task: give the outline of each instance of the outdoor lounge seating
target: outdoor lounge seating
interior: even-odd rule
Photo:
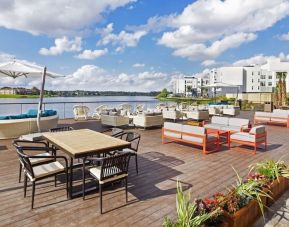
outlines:
[[[17,138],[23,135],[29,134],[33,133],[38,132],[37,121],[37,110],[29,110],[27,113],[19,115],[8,116],[4,116],[0,117],[0,139],[4,139]],[[47,110],[42,113],[40,124],[41,131],[48,131],[52,128],[56,127],[58,123],[59,118],[56,111],[52,110]]]
[[[214,152],[219,150],[219,138],[218,133],[210,134],[209,134],[205,128],[196,126],[184,125],[176,123],[165,122],[163,127],[162,130],[162,143],[165,144],[167,138],[168,139],[173,141],[177,141],[196,145],[201,146],[203,149],[203,154],[206,154]],[[212,144],[216,146],[216,147],[217,148],[212,151],[207,151],[207,147]]]
[[[209,118],[209,114],[208,110],[195,110],[193,111],[187,111],[185,112],[187,120],[188,119],[190,119],[199,121],[208,120]]]
[[[86,161],[93,161],[97,163],[101,162],[100,163],[100,166],[97,165],[91,168],[89,168],[89,172],[91,176],[97,180],[99,184],[100,204],[100,213],[102,214],[103,213],[102,204],[102,190],[104,185],[106,184],[124,180],[125,181],[126,203],[128,200],[127,179],[128,177],[128,169],[130,157],[130,153],[126,153],[122,154],[117,154],[109,157],[103,158],[90,157],[84,158],[83,163],[83,199],[85,199],[85,189],[86,169],[85,165]]]
[[[160,113],[143,113],[141,114],[136,115],[138,116],[133,116],[133,124],[138,127],[142,127],[145,129],[150,127],[161,126],[162,126],[164,121],[163,120],[163,115]]]
[[[77,120],[81,119],[86,120],[88,120],[89,108],[86,106],[80,105],[77,105],[73,106],[74,119]]]
[[[235,133],[230,136],[230,139],[229,148],[231,143],[237,143],[243,145],[251,146],[254,147],[254,154],[256,154],[257,147],[261,144],[264,144],[265,146],[265,151],[267,148],[267,135],[266,131],[265,126],[258,126],[251,128],[252,129],[248,132],[239,132]]]
[[[223,115],[234,116],[236,116],[240,114],[240,107],[232,106],[228,106],[227,108],[223,108]]]
[[[108,106],[106,105],[102,105],[98,106],[95,110],[96,111],[92,114],[92,118],[99,120],[101,119],[101,115],[103,112],[104,111],[108,109]]]
[[[174,109],[167,109],[169,110],[163,109],[162,114],[163,114],[163,118],[165,119],[169,119],[175,121],[183,118],[183,113],[181,111]]]
[[[255,112],[254,119],[254,124],[263,123],[281,125],[285,125],[288,129],[289,127],[289,112],[288,110],[275,109],[272,113],[268,112]]]
[[[250,123],[248,119],[237,118],[221,117],[217,116],[213,116],[211,120],[211,123],[207,124],[204,125],[204,127],[208,129],[221,130],[233,132],[240,132],[245,130],[249,128],[249,123]]]
[[[125,116],[115,115],[106,115],[102,114],[101,117],[101,123],[104,125],[112,126],[115,127],[124,126],[129,124],[129,117]]]
[[[54,176],[61,173],[65,173],[66,177],[66,182],[67,198],[68,196],[68,171],[67,173],[68,166],[68,162],[66,157],[53,155],[54,156],[44,155],[29,155],[24,152],[32,150],[32,147],[19,146],[16,141],[14,144],[17,153],[25,175],[24,180],[24,197],[26,197],[27,185],[28,179],[32,184],[32,194],[31,209],[35,208],[34,207],[34,202],[36,182],[43,179]],[[44,160],[51,159],[52,161],[44,164],[32,165],[32,160],[35,159],[40,161],[42,159]],[[55,159],[62,159],[65,163],[65,167],[58,161]],[[38,150],[42,152],[44,147]],[[49,152],[49,148],[47,148],[46,151]],[[33,150],[35,151],[36,149],[34,146]]]

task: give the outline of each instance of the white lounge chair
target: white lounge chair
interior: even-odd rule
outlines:
[[[77,120],[81,119],[88,120],[89,108],[86,106],[78,105],[74,105],[76,106],[73,106],[74,119]]]
[[[109,108],[108,107],[107,105],[99,105],[101,106],[96,107],[95,111],[92,116],[95,120],[96,119],[100,120],[101,116],[101,113]]]

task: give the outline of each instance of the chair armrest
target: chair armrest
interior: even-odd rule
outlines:
[[[41,144],[47,147],[49,146],[47,142],[41,141],[34,141],[20,140],[14,140],[13,143],[14,145],[18,146],[18,143],[31,144],[39,144],[40,145]]]
[[[35,147],[26,146],[22,147],[22,150],[25,151],[29,150],[30,151],[44,151],[48,152],[50,151],[55,153],[56,151],[54,148],[50,147]]]
[[[27,155],[28,158],[32,158],[43,159],[50,159],[48,158],[56,160],[54,159],[63,159],[65,162],[66,168],[68,168],[68,161],[66,157],[64,156],[56,156],[58,155],[52,156],[41,156],[39,155],[35,156],[31,155]]]

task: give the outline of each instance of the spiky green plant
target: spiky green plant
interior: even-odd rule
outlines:
[[[191,203],[190,200],[190,191],[184,192],[183,191],[180,183],[178,181],[177,184],[177,194],[176,198],[177,210],[177,218],[175,222],[171,219],[167,217],[165,217],[163,225],[165,227],[198,227],[205,223],[208,220],[214,215],[215,215],[216,211],[214,211],[210,213],[198,214],[197,211],[197,207],[195,203]]]
[[[261,185],[263,183],[252,179],[248,179],[247,181],[243,181],[242,179],[234,168],[233,168],[237,176],[237,182],[235,186],[234,187],[235,192],[238,197],[246,201],[247,201],[247,203],[254,199],[258,202],[259,207],[264,218],[264,207],[265,205],[263,203],[262,198],[266,197],[270,197],[270,195],[264,191]]]
[[[262,175],[264,175],[267,179],[271,181],[271,182],[277,179],[278,181],[280,176],[281,177],[289,178],[289,169],[285,162],[280,160],[277,161],[273,160],[268,160],[258,163],[254,164],[250,166],[250,172],[255,171]]]

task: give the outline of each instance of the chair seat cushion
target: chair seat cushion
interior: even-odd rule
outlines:
[[[203,138],[186,135],[184,135],[183,134],[182,139],[187,141],[190,142],[199,143],[203,143]],[[212,135],[208,135],[207,137],[207,141],[213,141],[218,139]]]
[[[231,139],[236,140],[247,142],[258,142],[265,141],[265,137],[262,137],[255,139],[255,135],[250,134],[245,132],[237,132],[239,133],[235,133],[230,136]]]
[[[30,161],[32,165],[34,165],[50,161],[53,161],[53,159],[49,158],[29,158]],[[49,152],[44,152],[46,153],[43,153],[35,155],[33,156],[44,156],[51,157],[51,154],[47,153]]]
[[[114,175],[111,176],[111,177],[104,180],[100,180],[101,178],[101,166],[97,166],[97,167],[90,168],[89,170],[90,174],[96,178],[99,182],[101,184],[102,184],[113,181],[123,178],[128,176],[128,174]],[[115,167],[110,167],[113,168],[118,168],[114,166]]]
[[[36,179],[39,178],[56,174],[57,173],[63,172],[65,169],[63,165],[59,162],[57,161],[33,167],[34,175]]]

